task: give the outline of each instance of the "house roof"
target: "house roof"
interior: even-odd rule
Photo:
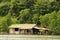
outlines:
[[[14,24],[8,27],[10,28],[14,28],[25,29],[29,29],[33,28],[36,24]]]
[[[40,30],[50,30],[47,28],[40,28]]]
[[[37,29],[41,29],[39,27],[35,26],[34,28]]]

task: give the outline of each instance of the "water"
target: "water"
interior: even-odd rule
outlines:
[[[60,36],[54,36],[42,35],[0,35],[0,40],[60,40]]]

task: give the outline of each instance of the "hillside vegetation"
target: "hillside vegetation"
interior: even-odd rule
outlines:
[[[43,27],[44,26],[48,26],[48,27],[50,30],[51,31],[56,34],[60,34],[60,0],[0,0],[0,32],[8,32],[8,27],[12,24],[22,24],[27,23],[34,24],[38,24],[38,25]]]

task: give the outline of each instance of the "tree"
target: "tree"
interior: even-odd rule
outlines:
[[[56,22],[57,25],[56,30],[56,34],[60,34],[59,29],[60,31],[60,9],[57,13],[57,21],[56,19],[57,23]]]
[[[42,26],[48,26],[49,25],[48,20],[49,22],[48,14],[44,15],[46,16],[40,16],[41,27]]]
[[[32,14],[31,16],[30,12],[30,9],[25,9],[20,11],[19,20],[20,23],[30,23],[31,21]]]
[[[34,14],[32,18],[32,22],[36,24],[37,24],[41,23],[39,21],[39,15],[38,14]]]

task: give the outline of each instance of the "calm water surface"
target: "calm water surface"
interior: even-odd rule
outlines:
[[[52,36],[48,35],[50,36],[46,35],[0,35],[0,40],[60,40],[60,36],[56,36],[50,35]]]

